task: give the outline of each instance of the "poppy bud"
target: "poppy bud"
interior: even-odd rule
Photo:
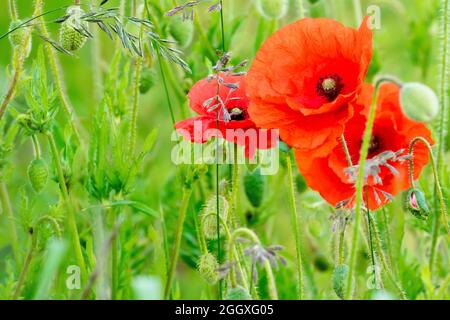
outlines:
[[[203,216],[203,231],[206,238],[210,240],[217,238],[217,197],[215,196],[208,201],[204,209]],[[229,206],[228,202],[225,197],[219,195],[219,213],[220,217],[226,221],[228,214]],[[219,222],[220,228],[220,234],[224,235],[223,225]]]
[[[402,86],[400,93],[400,101],[404,114],[413,120],[423,122],[429,122],[433,120],[437,115],[439,110],[439,102],[437,97],[435,93],[432,89],[425,85],[420,83],[407,83]]]
[[[266,182],[266,177],[262,175],[260,169],[258,169],[253,172],[246,172],[244,179],[244,187],[246,195],[253,207],[258,208],[260,207],[263,201],[265,192]]]
[[[78,6],[72,6],[67,9],[67,15],[69,15],[69,18],[61,24],[59,36],[60,45],[67,51],[76,51],[82,48],[86,42],[88,38],[76,30],[88,29],[88,23],[81,21],[81,17],[85,14],[83,10]]]
[[[429,207],[428,206],[423,192],[417,189],[410,189],[407,191],[406,198],[406,206],[409,211],[417,218],[423,220],[427,220],[430,213]]]
[[[194,27],[192,21],[187,20],[185,21],[181,18],[174,17],[170,19],[168,28],[169,33],[178,44],[181,48],[185,48],[189,46],[192,42],[194,33]]]
[[[240,286],[236,286],[235,288],[231,288],[229,289],[225,298],[225,300],[252,300],[252,299],[248,291],[244,288]]]
[[[265,18],[270,20],[274,19],[277,20],[282,18],[287,14],[288,8],[288,4],[289,6],[288,0],[259,0],[256,2],[256,6],[260,14]]]
[[[349,269],[347,265],[346,264],[342,264],[336,266],[333,273],[333,288],[337,296],[342,299],[345,299],[346,286]]]
[[[20,28],[16,30],[9,34],[9,38],[11,45],[15,48],[19,48],[23,46],[25,41],[26,41],[27,34],[26,27],[20,27]],[[9,31],[10,31],[20,26],[23,22],[24,21],[18,20],[14,20],[16,21],[12,21],[9,27]],[[25,57],[28,57],[29,53],[30,53],[32,44],[32,39],[30,35],[26,48],[26,52]]]
[[[218,271],[219,265],[215,257],[215,256],[210,253],[203,254],[200,258],[198,265],[198,269],[203,279],[211,285],[215,284],[218,280]]]
[[[139,90],[141,94],[146,94],[153,86],[155,82],[156,74],[153,70],[149,68],[146,68],[142,70],[140,80],[139,86]]]
[[[295,178],[295,183],[297,191],[297,192],[301,194],[302,193],[306,191],[307,187],[306,181],[302,175],[298,174]]]
[[[38,193],[40,193],[47,183],[48,177],[48,169],[46,164],[44,160],[40,159],[34,159],[30,164],[27,171],[30,182],[34,190]]]

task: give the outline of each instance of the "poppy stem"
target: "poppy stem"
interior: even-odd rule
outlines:
[[[9,7],[10,15],[12,20],[15,21],[18,19],[18,13],[16,4],[15,0],[9,0]]]
[[[191,196],[192,192],[192,186],[189,187],[185,187],[183,191],[183,196],[182,203],[180,208],[175,237],[174,243],[169,270],[164,291],[164,299],[168,300],[171,292],[172,284],[178,260],[184,226],[185,219]]]
[[[353,4],[355,16],[355,21],[358,27],[360,25],[363,19],[362,11],[361,0],[353,0]]]
[[[305,18],[305,11],[304,7],[303,0],[297,0],[298,2],[298,8],[299,12],[298,12],[300,20],[301,19]]]
[[[377,265],[375,255],[375,251],[373,247],[372,224],[369,207],[369,199],[368,190],[366,187],[366,207],[368,226],[368,232],[369,248],[371,255],[371,259],[375,284],[376,289],[380,288],[377,269]]]
[[[7,217],[9,221],[10,234],[13,252],[14,258],[17,266],[21,265],[20,264],[20,249],[18,236],[17,231],[16,220],[11,203],[11,201],[7,187],[5,182],[0,182],[0,198],[2,206],[3,211],[5,212]]]
[[[263,266],[266,272],[268,289],[269,297],[272,300],[278,300],[278,294],[275,279],[273,273],[272,267],[269,261],[266,258],[263,263]],[[239,228],[234,230],[230,238],[230,243],[234,243],[240,234],[241,235],[246,236],[252,240],[257,245],[261,246],[261,242],[257,235],[251,230],[247,228]]]
[[[53,134],[51,132],[47,132],[46,134],[56,169],[58,180],[59,185],[62,196],[67,212],[67,219],[68,225],[72,238],[75,254],[77,261],[82,273],[82,278],[87,277],[87,271],[85,261],[83,255],[82,249],[80,243],[80,239],[73,205],[69,195],[69,192],[66,183],[64,173],[63,171],[59,154]]]
[[[426,139],[422,137],[415,137],[411,142],[409,148],[410,159],[409,160],[409,176],[411,187],[415,188],[414,173],[414,147],[416,143],[421,142],[425,145],[428,150],[430,156],[432,169],[435,181],[435,187],[437,191],[437,195],[439,199],[440,207],[440,212],[442,220],[448,236],[450,236],[450,232],[448,222],[447,212],[444,198],[442,188],[440,182],[437,164],[430,145]],[[439,235],[439,215],[434,215],[434,221],[431,250],[429,264],[430,273],[432,274],[434,267],[435,258],[436,256],[437,242]]]
[[[352,240],[351,244],[350,263],[347,281],[346,294],[346,299],[351,299],[353,295],[354,281],[354,276],[356,265],[356,260],[359,237],[359,231],[361,220],[361,212],[363,200],[364,174],[365,163],[367,159],[376,112],[377,101],[376,100],[379,88],[382,83],[386,81],[398,83],[394,78],[382,77],[375,82],[375,88],[364,133],[360,154],[358,177],[356,183],[356,190],[355,213]]]
[[[403,300],[407,300],[407,297],[405,292],[402,288],[400,284],[396,279],[390,267],[384,254],[384,252],[382,248],[381,241],[378,231],[376,222],[372,215],[371,216],[368,212],[368,218],[373,231],[374,240],[376,248],[376,252],[378,252],[380,260],[382,264],[382,266],[388,278],[398,291],[400,295]]]
[[[299,222],[300,218],[297,209],[295,195],[294,180],[292,166],[291,153],[289,152],[286,157],[287,161],[287,167],[289,183],[290,191],[290,201],[292,212],[292,226],[294,234],[296,248],[297,268],[297,283],[298,297],[301,301],[304,297],[303,278],[302,252],[300,237],[299,226]]]
[[[450,62],[450,0],[442,0],[441,33],[441,55],[439,79],[439,97],[441,108],[439,126],[438,141],[437,166],[441,175],[442,175],[442,160],[446,147],[448,128],[449,114],[448,91],[449,87],[448,78],[448,70]]]
[[[20,275],[13,295],[12,300],[17,300],[20,296],[21,291],[27,275],[33,256],[35,250],[36,242],[36,237],[33,233],[33,229],[31,227],[29,231],[30,239],[30,244]]]

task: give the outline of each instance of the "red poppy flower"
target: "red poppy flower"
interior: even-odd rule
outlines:
[[[408,151],[410,142],[416,137],[421,136],[432,144],[431,132],[421,123],[410,120],[402,113],[399,96],[400,90],[398,86],[393,84],[382,84],[377,99],[377,110],[368,157],[365,167],[365,176],[366,180],[364,199],[368,194],[368,202],[370,210],[375,210],[390,200],[394,196],[410,187],[408,172],[409,164],[405,157]],[[354,182],[357,170],[357,166],[349,167],[342,145],[337,145],[328,156],[312,158],[309,154],[299,150],[295,151],[298,166],[309,186],[320,193],[324,199],[334,206],[345,203],[349,207],[353,206],[355,193]],[[353,165],[357,165],[359,161],[359,155],[368,112],[370,105],[370,97],[373,91],[373,87],[366,88],[362,97],[366,106],[363,111],[355,115],[346,125],[344,136],[346,140]],[[414,179],[418,178],[423,168],[429,162],[429,155],[426,147],[421,144],[417,144],[414,149]]]
[[[266,41],[257,54],[247,76],[246,85],[251,102],[249,113],[255,123],[262,128],[276,128],[280,130],[281,139],[292,147],[305,151],[312,152],[316,156],[325,156],[336,144],[336,140],[343,132],[345,123],[354,115],[354,105],[349,104],[361,89],[372,55],[372,35],[367,25],[367,20],[364,20],[359,30],[348,28],[336,21],[322,18],[316,19],[306,18],[289,25],[279,30]]]
[[[199,81],[193,86],[188,95],[191,109],[200,115],[178,122],[175,126],[176,130],[186,139],[198,143],[204,143],[213,137],[218,136],[232,142],[245,147],[245,155],[249,158],[253,157],[257,149],[269,149],[277,146],[278,137],[273,130],[258,129],[248,114],[248,105],[249,101],[246,95],[244,76],[240,75],[234,76],[221,73],[220,77],[223,83],[218,87],[218,80],[207,78]],[[216,97],[218,95],[224,104],[218,103]],[[218,127],[217,124],[217,113],[219,113],[218,120]]]

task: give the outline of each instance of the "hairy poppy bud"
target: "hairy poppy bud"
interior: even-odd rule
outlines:
[[[156,74],[153,70],[149,68],[146,68],[142,70],[140,80],[139,86],[139,90],[141,94],[146,94],[153,86],[155,82]]]
[[[184,22],[182,18],[176,17],[170,18],[168,29],[169,33],[178,44],[181,48],[185,48],[189,46],[192,42],[194,33],[194,27],[192,21],[186,20]]]
[[[252,300],[252,299],[248,291],[244,288],[240,286],[236,286],[235,288],[230,288],[227,293],[225,299],[226,300]]]
[[[288,0],[258,0],[256,3],[257,8],[260,14],[267,19],[275,19],[275,20],[283,18],[287,13],[288,9],[288,4],[289,6]]]
[[[201,275],[205,281],[212,285],[216,283],[218,280],[218,271],[219,265],[215,257],[215,256],[210,253],[208,253],[201,256],[199,261],[198,264],[198,269]]]
[[[16,30],[9,34],[9,38],[11,45],[15,48],[20,48],[24,46],[27,36],[27,31],[26,27],[20,27],[20,28]],[[20,26],[23,22],[24,21],[18,20],[14,20],[16,21],[12,21],[9,27],[9,31],[10,31]],[[25,57],[26,57],[30,54],[32,44],[32,40],[31,35],[28,40],[28,42],[26,46]]]
[[[266,182],[266,177],[262,175],[259,169],[257,169],[253,172],[247,172],[244,177],[244,188],[248,199],[254,208],[259,208],[263,201],[265,192]]]
[[[425,122],[429,122],[433,120],[437,115],[439,111],[439,102],[437,97],[435,93],[432,89],[425,85],[420,83],[407,83],[402,86],[400,93],[400,100],[403,112],[410,118],[416,121]]]
[[[409,211],[417,218],[423,220],[427,220],[430,213],[429,207],[428,206],[423,192],[417,189],[409,189],[406,194],[406,206]]]
[[[87,37],[79,32],[79,30],[88,30],[89,27],[87,22],[82,21],[81,18],[85,13],[79,6],[70,6],[67,10],[68,19],[61,24],[59,36],[60,45],[67,51],[76,51],[82,48],[87,41]]]
[[[33,188],[37,193],[41,192],[47,183],[48,177],[48,169],[46,164],[44,160],[40,159],[34,159],[30,164],[27,171],[30,182]]]
[[[203,216],[203,230],[204,234],[207,239],[217,239],[217,197],[215,196],[208,201],[204,209]],[[219,196],[218,200],[219,208],[219,214],[222,219],[226,221],[228,214],[229,206],[228,202],[225,197]],[[219,222],[220,228],[220,234],[224,235],[223,225]]]
[[[346,264],[342,264],[336,266],[333,273],[333,288],[337,296],[342,299],[345,299],[346,286],[349,269],[347,265]]]

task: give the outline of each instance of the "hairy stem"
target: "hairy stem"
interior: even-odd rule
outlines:
[[[15,21],[18,19],[18,13],[16,4],[15,0],[10,0],[8,1],[9,5],[9,9],[10,15],[12,20]]]
[[[14,258],[17,266],[21,265],[20,264],[20,249],[18,237],[16,224],[14,215],[9,195],[6,184],[4,182],[0,182],[0,198],[2,205],[3,210],[6,214],[9,221],[10,234]]]
[[[192,187],[188,187],[183,190],[183,198],[179,214],[173,249],[172,251],[171,260],[169,268],[169,272],[167,278],[164,291],[164,298],[169,300],[170,296],[171,290],[177,264],[179,254],[186,215],[190,200],[192,192]]]
[[[439,77],[439,98],[441,106],[439,121],[438,145],[437,162],[438,169],[441,175],[442,173],[442,158],[444,154],[447,140],[449,111],[448,102],[448,91],[449,87],[448,82],[448,72],[450,56],[450,14],[450,0],[442,0],[442,9],[441,26],[442,30],[441,41],[441,61]]]
[[[47,132],[46,134],[50,148],[54,161],[53,161],[57,171],[58,180],[61,192],[65,205],[67,209],[67,220],[70,232],[71,232],[72,240],[77,261],[79,268],[80,266],[83,278],[87,275],[86,267],[82,251],[74,210],[69,195],[62,167],[58,150],[53,136],[51,132]]]
[[[434,177],[435,183],[435,188],[437,192],[437,196],[439,200],[440,207],[439,208],[441,217],[448,236],[450,236],[450,234],[446,206],[441,185],[440,182],[438,169],[436,161],[429,143],[425,138],[421,137],[417,137],[411,141],[409,148],[410,159],[409,160],[409,176],[411,187],[415,188],[414,173],[414,147],[416,143],[420,142],[424,144],[428,150],[430,156],[432,169]],[[439,216],[435,214],[434,221],[431,250],[430,255],[429,266],[431,274],[434,268],[435,257],[436,257],[437,242],[439,235],[440,228],[439,221]]]
[[[32,258],[34,253],[36,241],[36,238],[34,234],[33,236],[33,229],[31,228],[29,232],[30,236],[30,245],[19,277],[18,281],[16,285],[16,288],[13,295],[12,300],[17,300],[20,296],[21,291],[27,275]]]
[[[381,240],[378,231],[376,222],[373,217],[369,214],[368,215],[368,219],[371,224],[373,232],[375,245],[376,245],[376,252],[378,252],[382,265],[383,269],[385,272],[388,278],[398,291],[402,299],[406,300],[407,298],[405,293],[400,284],[396,279],[388,263],[383,250],[382,249]]]
[[[290,200],[292,219],[292,226],[294,234],[296,250],[297,277],[297,283],[298,297],[301,301],[304,297],[303,278],[302,252],[299,225],[300,218],[297,209],[295,195],[295,190],[293,173],[292,166],[291,154],[289,153],[286,158],[287,160],[287,167],[289,183],[290,193]]]
[[[359,239],[359,232],[361,217],[361,212],[363,196],[364,176],[364,172],[365,162],[368,156],[369,146],[371,139],[372,133],[376,112],[376,99],[379,87],[383,81],[387,80],[386,78],[382,78],[376,83],[371,106],[368,117],[362,143],[360,154],[358,177],[356,183],[356,195],[355,212],[352,241],[351,246],[350,263],[347,281],[346,294],[346,299],[352,299],[352,290],[354,286],[354,276],[356,264],[356,256]]]
[[[81,139],[80,132],[82,132],[82,127],[67,96],[62,72],[56,55],[55,54],[54,49],[49,43],[45,43],[44,48],[50,64],[52,76],[53,76],[55,87],[59,98],[74,134],[77,140],[81,143]],[[48,31],[43,17],[39,17],[39,27],[43,36],[49,38],[50,36]]]

